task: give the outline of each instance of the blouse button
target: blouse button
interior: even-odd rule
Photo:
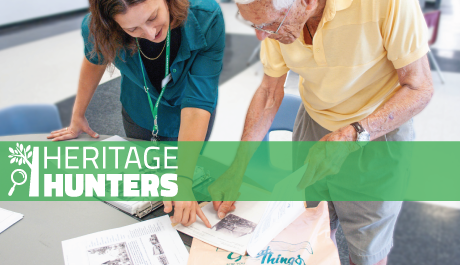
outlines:
[[[176,69],[173,69],[173,73],[176,73]]]

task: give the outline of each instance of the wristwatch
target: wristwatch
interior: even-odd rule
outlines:
[[[355,122],[350,125],[356,130],[357,134],[357,138],[356,142],[362,147],[364,147],[370,140],[370,134],[363,128],[359,122]]]

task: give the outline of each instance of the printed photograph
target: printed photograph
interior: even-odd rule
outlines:
[[[228,214],[227,216],[212,227],[212,230],[226,234],[231,236],[237,238],[250,234],[254,231],[257,224],[246,219],[237,216],[232,214]]]
[[[156,234],[152,234],[150,238],[150,241],[153,246],[153,255],[159,255],[164,254],[163,248],[162,247]]]
[[[167,259],[166,255],[160,255],[158,258],[158,259],[160,263],[160,264],[164,265],[168,265],[169,263]]]
[[[119,243],[107,246],[92,249],[88,250],[89,264],[94,265],[133,265],[131,258],[127,249],[126,242],[121,242],[123,243]]]
[[[158,244],[159,244],[159,242],[158,238],[156,234],[152,234],[150,238],[150,241],[153,245]]]
[[[157,255],[164,254],[163,248],[162,248],[161,244],[154,244],[153,247],[153,255]]]

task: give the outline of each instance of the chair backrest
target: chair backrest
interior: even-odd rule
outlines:
[[[56,106],[51,104],[34,104],[30,105],[17,105],[5,108],[0,110],[0,136],[23,134],[46,133],[62,128],[62,126],[58,110]]]
[[[302,102],[301,98],[298,96],[290,94],[285,94],[281,105],[268,132],[262,141],[269,141],[269,134],[271,131],[284,130],[289,131],[293,131],[294,124],[298,110]]]
[[[427,24],[430,33],[431,32],[432,33],[428,42],[429,45],[433,45],[436,42],[439,26],[441,11],[439,10],[435,10],[437,11],[433,11],[425,13],[424,14],[425,20]]]
[[[301,98],[298,96],[290,94],[285,94],[281,105],[269,130],[263,140],[264,141],[269,141],[269,132],[280,130],[293,131],[294,125],[298,110],[302,102]],[[272,166],[270,159],[270,149],[268,144],[261,144],[256,151],[251,160],[252,166],[257,165]]]

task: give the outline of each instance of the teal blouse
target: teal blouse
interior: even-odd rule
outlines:
[[[187,20],[181,27],[181,44],[176,58],[170,68],[172,79],[168,84],[159,106],[158,115],[159,135],[166,137],[178,137],[180,122],[180,113],[182,108],[189,107],[200,108],[212,113],[216,107],[218,94],[218,83],[220,74],[222,70],[225,41],[225,28],[222,13],[218,4],[213,0],[190,0],[190,5]],[[123,60],[116,58],[113,64],[121,71],[121,92],[120,99],[123,106],[133,121],[145,129],[152,130],[153,126],[153,119],[144,86],[138,51],[131,57],[129,51],[123,50],[119,53]],[[89,23],[91,18],[89,13],[84,19],[82,25],[82,34],[84,41],[84,52],[87,59],[94,64],[102,64],[102,55],[90,57],[93,46],[90,40]],[[146,76],[150,97],[154,103],[157,99],[159,94]]]

